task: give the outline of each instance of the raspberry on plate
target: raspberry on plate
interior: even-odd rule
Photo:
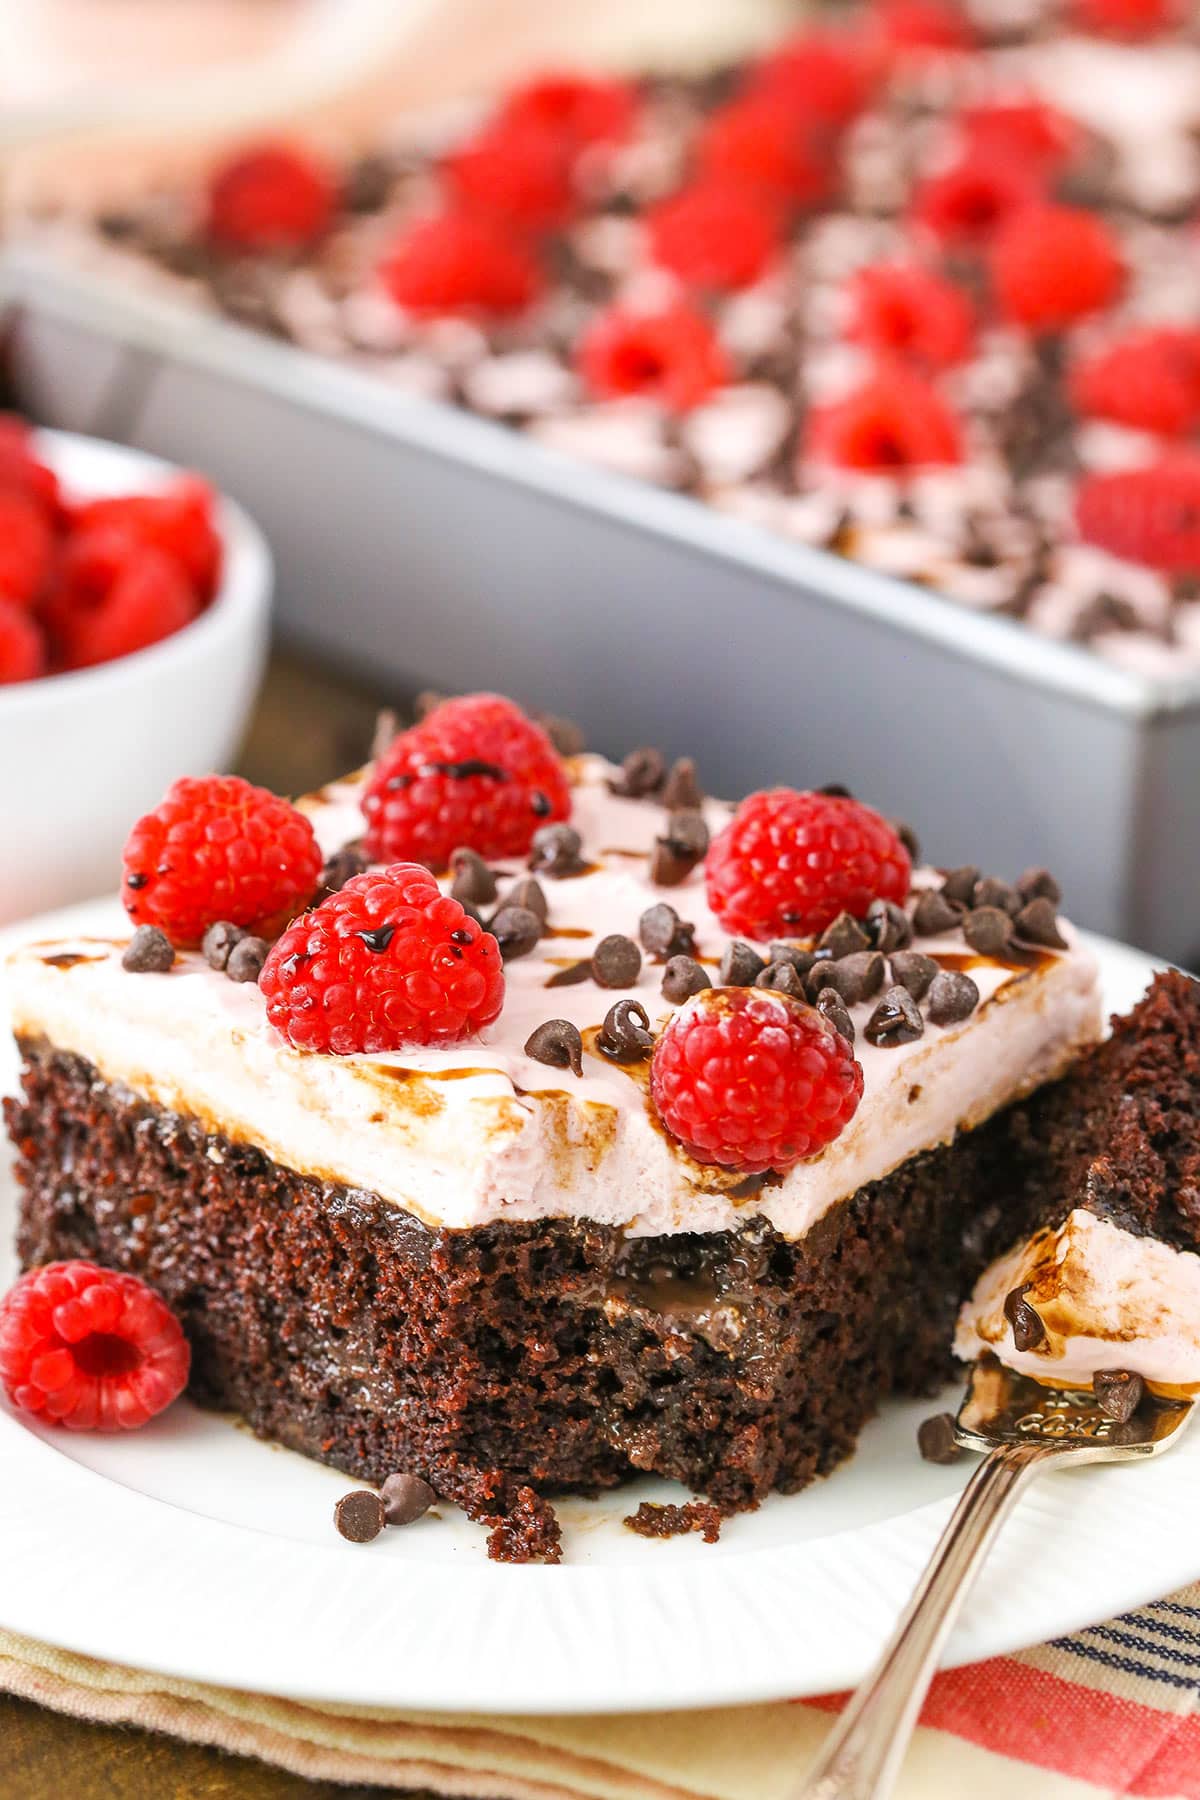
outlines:
[[[443,702],[417,725],[399,735],[377,761],[363,798],[367,851],[376,861],[418,860],[434,868],[445,868],[455,848],[467,847],[488,858],[524,854],[539,826],[569,817],[570,792],[563,764],[546,733],[507,698],[484,692]]]
[[[209,237],[221,247],[235,251],[268,252],[294,251],[316,242],[330,226],[337,199],[337,186],[328,168],[308,149],[297,144],[268,142],[243,148],[213,172],[207,198],[207,226]]]
[[[963,290],[943,276],[919,266],[893,263],[862,267],[851,280],[848,290],[850,314],[847,336],[876,351],[908,357],[933,369],[950,367],[970,354],[974,324],[971,304]]]
[[[863,1091],[863,1072],[849,1045],[816,1010],[774,990],[735,987],[703,990],[673,1015],[657,1041],[651,1062],[650,1093],[661,1121],[695,1160],[750,1173],[785,1169],[820,1150],[840,1134],[855,1113]]]
[[[1102,418],[1167,437],[1187,436],[1200,422],[1200,329],[1164,326],[1132,331],[1108,346],[1078,360],[1071,369],[1069,383],[1072,405],[1084,416]]]
[[[415,221],[383,260],[378,273],[387,292],[399,306],[417,315],[461,314],[504,315],[522,312],[538,298],[543,288],[543,274],[532,252],[497,221],[453,209]]]
[[[452,897],[442,894],[434,877],[420,864],[402,862],[353,877],[343,889],[294,922],[271,949],[258,980],[271,1024],[297,1050],[338,1055],[389,1052],[409,1045],[450,1044],[473,1035],[500,1015],[505,986],[499,944]]]
[[[138,546],[117,571],[107,592],[97,606],[78,609],[61,629],[64,661],[69,668],[84,668],[107,662],[147,648],[182,629],[197,616],[197,600],[178,562],[151,548]]]
[[[901,365],[882,366],[846,397],[814,408],[808,418],[804,459],[848,469],[900,477],[907,471],[961,462],[963,451],[960,424],[948,404],[930,383]]]
[[[510,92],[503,102],[497,120],[505,126],[530,125],[554,132],[576,152],[593,145],[619,143],[628,138],[636,121],[638,101],[635,89],[625,81],[552,73],[540,76]]]
[[[1000,310],[1010,320],[1036,333],[1057,333],[1086,316],[1112,304],[1119,296],[1126,276],[1119,249],[1110,227],[1096,215],[1078,208],[1045,204],[1019,210],[1000,226],[990,250],[990,268],[993,287]]]
[[[158,926],[177,947],[198,945],[209,925],[222,920],[269,937],[313,897],[323,859],[309,820],[286,801],[235,776],[211,776],[176,780],[159,806],[135,824],[124,847],[122,898],[133,924]]]
[[[1178,575],[1200,573],[1200,455],[1182,452],[1153,464],[1133,469],[1088,475],[1081,483],[1076,496],[1076,521],[1082,538],[1116,556]]]
[[[0,685],[34,679],[46,672],[46,647],[42,632],[28,611],[0,597]]]
[[[821,142],[810,119],[785,97],[762,92],[735,99],[712,114],[700,137],[697,154],[700,168],[708,177],[744,183],[789,206],[813,206],[829,196],[835,179],[831,145]]]
[[[491,124],[456,150],[443,166],[447,181],[460,202],[536,232],[566,225],[578,205],[572,174],[572,147],[557,133],[541,125],[497,122]]]
[[[734,181],[702,178],[649,209],[644,217],[652,259],[690,285],[718,291],[748,287],[763,275],[781,247],[777,208],[764,196]]]
[[[710,847],[705,864],[708,903],[729,932],[763,942],[775,936],[802,937],[818,934],[843,911],[861,918],[875,898],[903,904],[909,893],[911,858],[893,827],[874,810],[847,796],[779,788],[749,795]]]
[[[640,394],[656,400],[671,410],[683,412],[698,406],[731,378],[730,364],[710,320],[690,304],[680,302],[660,312],[646,315],[614,306],[594,319],[579,348],[579,366],[585,381],[594,394],[608,398]]]
[[[22,1412],[73,1431],[137,1429],[177,1399],[187,1383],[191,1354],[179,1322],[160,1297],[137,1277],[78,1260],[52,1263],[27,1271],[0,1301],[0,1381],[10,1402]]]
[[[0,487],[0,598],[12,605],[32,607],[45,589],[53,566],[55,548],[54,535],[43,507],[32,495],[17,489],[6,490]]]

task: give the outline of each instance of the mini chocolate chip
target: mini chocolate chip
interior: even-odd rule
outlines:
[[[371,761],[377,760],[383,756],[400,733],[402,728],[397,712],[389,707],[379,710],[376,718],[369,756]]]
[[[809,974],[810,992],[819,992],[821,987],[828,986],[839,992],[846,1004],[852,1007],[876,994],[882,986],[884,978],[884,959],[880,953],[873,951],[853,953],[845,957],[827,962],[816,962]]]
[[[929,1019],[935,1025],[946,1026],[963,1021],[974,1011],[980,1000],[979,988],[970,976],[962,972],[949,970],[939,970],[928,990],[927,1009]]]
[[[1045,1326],[1039,1314],[1024,1298],[1029,1283],[1013,1288],[1007,1295],[1003,1306],[1004,1316],[1012,1328],[1014,1344],[1019,1353],[1036,1348],[1046,1337]]]
[[[661,902],[647,909],[639,919],[639,937],[642,945],[649,954],[665,959],[677,955],[690,955],[695,951],[694,925],[681,919],[670,903]]]
[[[517,907],[533,912],[544,926],[547,921],[549,908],[544,891],[538,881],[532,877],[523,877],[515,882],[503,898],[503,906],[508,907]]]
[[[380,1495],[387,1525],[400,1527],[413,1523],[424,1515],[437,1498],[430,1484],[417,1475],[406,1472],[397,1472],[387,1477],[381,1486]]]
[[[918,838],[912,826],[904,821],[892,821],[892,827],[900,841],[908,853],[911,862],[915,865],[920,862],[920,846]]]
[[[974,909],[966,914],[962,927],[964,937],[969,946],[982,956],[1001,957],[1011,944],[1014,928],[1012,919],[1001,908],[984,906]]]
[[[675,955],[670,958],[665,966],[661,988],[662,996],[673,1004],[681,1005],[693,994],[711,986],[710,978],[703,967],[689,955]]]
[[[817,960],[816,952],[801,948],[792,942],[775,940],[768,944],[766,959],[768,963],[786,962],[791,964],[799,975],[805,976]]]
[[[582,1039],[578,1027],[565,1019],[552,1019],[538,1026],[524,1044],[525,1053],[534,1060],[555,1067],[569,1068],[577,1076],[582,1076]]]
[[[842,958],[854,953],[869,949],[869,939],[862,927],[848,912],[842,911],[820,935],[817,946],[829,950],[834,958]]]
[[[215,970],[224,971],[233,949],[246,934],[243,929],[228,921],[218,921],[211,925],[205,933],[202,942],[202,953],[209,966]]]
[[[536,722],[546,734],[560,756],[566,758],[578,755],[585,749],[586,741],[584,731],[575,721],[555,715],[539,713],[535,715]]]
[[[1134,1371],[1113,1370],[1096,1372],[1093,1378],[1093,1390],[1100,1408],[1108,1417],[1122,1425],[1129,1421],[1141,1402],[1145,1391],[1144,1380]]]
[[[578,831],[569,825],[555,824],[539,828],[534,834],[528,867],[533,870],[560,878],[578,873],[584,865],[581,856],[582,840]]]
[[[348,845],[333,853],[326,861],[319,876],[319,887],[327,893],[339,893],[352,878],[365,872],[369,866],[369,859],[364,851],[354,846]]]
[[[963,866],[946,873],[942,883],[941,892],[946,899],[966,906],[971,904],[975,887],[980,877],[980,870],[972,866]]]
[[[369,1542],[379,1535],[386,1522],[384,1504],[379,1494],[371,1490],[357,1489],[342,1496],[334,1506],[334,1519],[337,1530],[348,1541],[361,1544]]]
[[[598,985],[609,988],[625,988],[635,984],[640,973],[642,961],[641,953],[633,941],[622,934],[610,934],[600,941],[590,958],[593,978]]]
[[[918,1001],[924,998],[939,972],[939,965],[934,959],[917,952],[902,951],[893,954],[890,959],[890,969],[893,982],[903,987]]]
[[[1032,867],[1023,873],[1016,884],[1018,892],[1024,902],[1028,902],[1040,898],[1048,899],[1056,908],[1061,903],[1062,895],[1059,883],[1046,868]]]
[[[781,961],[766,965],[753,982],[756,987],[780,992],[799,1000],[804,1000],[806,996],[805,986],[802,978],[791,963]]]
[[[136,927],[122,957],[123,970],[136,973],[147,972],[163,973],[171,968],[175,960],[175,951],[168,938],[159,928],[147,924]]]
[[[970,903],[977,909],[985,907],[998,908],[1013,917],[1021,908],[1021,900],[1015,888],[996,877],[982,877],[976,884]]]
[[[1058,928],[1055,905],[1047,896],[1039,896],[1029,901],[1020,911],[1013,922],[1013,928],[1018,938],[1029,943],[1059,949],[1067,949],[1067,943]]]
[[[643,798],[658,793],[666,777],[666,765],[662,754],[655,748],[644,746],[631,751],[623,760],[619,777],[610,780],[608,785],[613,794],[624,797]]]
[[[912,942],[913,934],[912,922],[904,908],[892,901],[876,899],[869,906],[863,923],[868,938],[873,948],[885,953],[907,948]]]
[[[868,1042],[878,1047],[890,1048],[913,1042],[923,1034],[924,1024],[917,1004],[906,988],[895,985],[887,990],[869,1018],[864,1033]]]
[[[725,947],[718,970],[718,986],[751,987],[766,965],[764,960],[748,942],[734,939]]]
[[[672,765],[662,791],[662,802],[669,810],[700,809],[704,797],[697,779],[695,762],[690,758],[679,758]]]
[[[855,1039],[855,1027],[840,994],[832,986],[819,990],[814,1003],[817,1009],[842,1037],[852,1044]]]
[[[709,830],[701,814],[690,809],[669,814],[666,832],[655,839],[650,866],[650,878],[657,885],[673,886],[679,884],[705,856],[709,842]]]
[[[813,790],[818,794],[827,797],[849,799],[853,799],[852,791],[844,784],[836,782],[829,782]]]
[[[542,924],[533,910],[511,904],[506,901],[493,916],[487,928],[496,939],[503,960],[507,961],[529,954],[535,947],[541,938]]]
[[[381,954],[387,950],[397,929],[394,924],[387,923],[376,928],[361,930],[356,934],[370,951],[376,954]]]
[[[912,921],[915,934],[922,936],[937,935],[952,931],[961,924],[965,909],[961,904],[948,900],[940,891],[928,890],[920,895],[915,906]]]
[[[482,857],[470,847],[462,846],[452,851],[449,864],[453,877],[450,894],[460,902],[476,906],[484,906],[496,901],[498,888],[495,876]]]
[[[955,1423],[953,1415],[948,1412],[943,1412],[927,1418],[920,1423],[917,1436],[920,1455],[925,1461],[942,1465],[949,1465],[959,1461],[963,1451],[955,1436]]]
[[[618,1062],[631,1062],[643,1060],[650,1055],[654,1040],[649,1028],[649,1019],[645,1009],[638,1000],[625,998],[617,1002],[608,1010],[595,1045],[603,1054]]]
[[[243,983],[257,982],[260,975],[269,950],[267,942],[259,937],[246,935],[232,949],[226,962],[225,975],[232,981]]]

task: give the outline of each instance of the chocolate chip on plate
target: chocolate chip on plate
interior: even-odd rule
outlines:
[[[980,877],[978,868],[967,865],[947,872],[943,879],[941,892],[947,900],[967,906],[971,904],[975,887]]]
[[[326,860],[319,877],[319,888],[330,894],[340,892],[352,878],[365,872],[370,865],[365,851],[355,845],[348,845],[335,852]]]
[[[696,810],[702,806],[703,794],[698,782],[695,761],[690,758],[679,758],[672,764],[662,791],[662,803],[670,810]]]
[[[893,953],[890,959],[890,970],[893,982],[903,987],[918,1001],[924,998],[939,972],[940,965],[932,958],[918,952],[905,950]]]
[[[718,986],[751,987],[766,965],[762,956],[748,943],[743,940],[733,939],[724,949],[718,971]]]
[[[670,903],[660,902],[644,911],[639,921],[639,938],[644,949],[650,954],[664,959],[678,955],[691,955],[695,950],[694,925],[681,919]]]
[[[869,938],[859,922],[846,911],[842,911],[822,933],[818,941],[818,947],[829,950],[834,958],[842,958],[856,952],[866,951],[871,947]]]
[[[399,1528],[414,1522],[424,1515],[437,1498],[430,1484],[417,1475],[406,1472],[396,1472],[386,1478],[379,1491],[387,1525]]]
[[[640,973],[642,962],[641,952],[633,941],[622,934],[611,934],[600,940],[591,957],[591,967],[593,978],[598,985],[609,988],[625,988],[635,984]]]
[[[386,1521],[384,1503],[379,1494],[372,1490],[356,1489],[344,1495],[335,1503],[334,1522],[339,1533],[351,1543],[368,1543],[380,1534]]]
[[[941,891],[927,890],[920,895],[913,912],[912,923],[915,934],[921,936],[931,936],[953,931],[961,924],[965,909],[961,903],[950,901]]]
[[[560,878],[577,874],[584,866],[581,854],[582,840],[578,831],[566,824],[552,824],[540,828],[534,833],[528,867],[532,870]]]
[[[451,895],[460,902],[474,906],[485,906],[497,900],[498,887],[495,875],[481,856],[471,848],[463,846],[452,851],[449,864],[452,875]]]
[[[225,973],[228,979],[242,983],[257,983],[270,948],[266,941],[259,937],[246,935],[233,947],[226,962]]]
[[[553,1067],[569,1068],[575,1076],[582,1076],[582,1038],[578,1029],[572,1022],[562,1019],[551,1019],[536,1027],[525,1043],[525,1053],[534,1060]]]
[[[1006,1297],[1003,1306],[1004,1316],[1012,1328],[1014,1345],[1018,1352],[1024,1352],[1036,1348],[1046,1337],[1045,1325],[1039,1314],[1024,1297],[1029,1284],[1025,1283],[1013,1288]]]
[[[943,1027],[960,1022],[970,1016],[979,1003],[980,993],[977,985],[970,976],[960,971],[940,970],[935,976],[928,990],[927,1001],[928,1017],[933,1024]]]
[[[922,1421],[918,1428],[918,1446],[921,1457],[931,1463],[949,1465],[958,1461],[963,1452],[955,1437],[955,1423],[953,1415],[947,1411],[931,1416]]]
[[[232,950],[246,934],[243,929],[228,921],[218,921],[211,925],[204,934],[201,947],[203,956],[210,967],[218,971],[225,971]]]
[[[694,994],[710,987],[711,983],[708,974],[698,961],[687,955],[671,956],[665,966],[661,987],[662,996],[673,1004],[681,1005]]]
[[[542,922],[531,909],[510,904],[507,900],[491,918],[487,928],[497,940],[503,961],[508,961],[529,954],[541,939]]]
[[[758,988],[780,992],[798,1000],[803,1000],[807,997],[803,979],[790,962],[781,961],[769,964],[756,977],[754,985]]]
[[[666,764],[661,752],[652,747],[642,746],[631,751],[623,760],[620,775],[609,782],[610,792],[621,797],[642,798],[657,794],[666,779]]]
[[[1058,927],[1055,903],[1048,896],[1038,896],[1027,902],[1018,913],[1013,922],[1013,929],[1020,940],[1040,946],[1065,950],[1067,944]]]
[[[984,906],[973,909],[965,915],[962,925],[964,937],[969,946],[979,954],[988,957],[1000,957],[1010,948],[1013,936],[1014,923],[1007,912],[997,907]]]
[[[596,1048],[615,1061],[628,1062],[643,1060],[650,1055],[654,1042],[645,1008],[635,999],[626,998],[617,1002],[609,1009],[596,1040]]]
[[[504,906],[519,907],[534,913],[543,925],[547,922],[549,909],[545,893],[538,881],[530,875],[517,880],[504,896],[503,901]]]
[[[168,938],[158,927],[142,925],[135,929],[122,956],[122,968],[128,972],[166,972],[174,965],[175,951]]]
[[[917,1003],[905,988],[895,985],[887,990],[872,1013],[864,1030],[867,1041],[876,1047],[891,1048],[912,1042],[923,1035],[924,1023]]]
[[[855,1028],[853,1022],[840,994],[833,987],[826,987],[818,992],[814,1004],[821,1014],[846,1041],[852,1044],[855,1039]]]
[[[1048,899],[1056,908],[1061,902],[1062,896],[1060,885],[1054,876],[1047,869],[1039,867],[1031,867],[1023,873],[1016,884],[1019,895],[1026,902],[1040,898]]]
[[[1145,1387],[1143,1379],[1137,1372],[1125,1370],[1102,1370],[1095,1373],[1093,1379],[1093,1390],[1100,1408],[1108,1417],[1121,1424],[1128,1423],[1144,1397]]]
[[[871,947],[885,953],[907,948],[912,943],[913,927],[905,909],[893,901],[874,899],[868,908],[863,923]]]

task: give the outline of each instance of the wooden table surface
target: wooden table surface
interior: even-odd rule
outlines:
[[[267,1765],[129,1728],[92,1725],[63,1717],[23,1701],[0,1695],[0,1795],[3,1800],[243,1800],[364,1800],[396,1791],[307,1781]],[[295,658],[275,656],[243,750],[241,772],[281,793],[300,794],[366,759],[378,706],[398,697],[373,693],[358,684],[317,673]]]

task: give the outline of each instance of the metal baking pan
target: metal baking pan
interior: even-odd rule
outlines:
[[[639,741],[698,756],[709,789],[732,793],[773,781],[816,784],[835,779],[918,826],[926,853],[943,865],[975,860],[1010,877],[1032,861],[1054,866],[1078,921],[1185,964],[1200,965],[1200,675],[1163,682],[1114,667],[1093,655],[722,514],[698,501],[555,455],[514,432],[443,404],[402,396],[371,375],[20,250],[3,267],[12,367],[23,402],[44,422],[116,437],[205,471],[260,519],[277,553],[281,629],[292,641],[401,689],[495,687],[582,722],[594,747],[618,754]]]

